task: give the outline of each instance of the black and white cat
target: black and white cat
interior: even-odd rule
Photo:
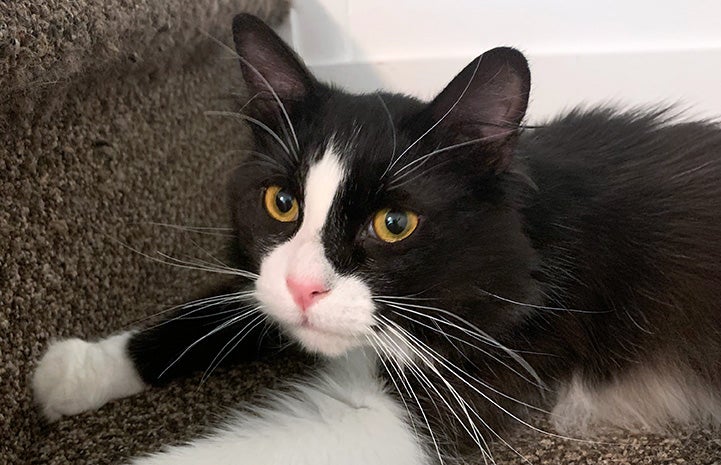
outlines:
[[[497,431],[513,419],[523,422],[528,409],[551,408],[556,428],[575,431],[603,422],[629,427],[660,427],[668,422],[721,424],[721,128],[707,122],[673,122],[664,111],[577,110],[537,128],[522,127],[531,80],[525,56],[513,48],[495,48],[474,60],[430,103],[387,93],[352,95],[318,82],[274,32],[253,16],[239,15],[233,23],[234,38],[250,99],[239,114],[253,126],[258,148],[232,176],[230,200],[237,236],[233,283],[202,300],[187,305],[163,324],[90,343],[75,339],[54,343],[40,362],[33,381],[36,397],[48,419],[75,414],[189,373],[222,363],[263,356],[262,322],[266,321],[307,350],[328,357],[318,374],[277,394],[252,412],[235,414],[215,435],[132,462],[139,465],[190,464],[408,465],[453,463],[460,458],[489,463],[487,441],[498,440]],[[225,317],[210,331],[196,319]]]

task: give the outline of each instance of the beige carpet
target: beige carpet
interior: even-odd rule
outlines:
[[[204,111],[228,107],[227,94],[240,88],[237,64],[199,30],[203,30],[229,43],[229,25],[233,13],[252,10],[268,18],[280,18],[288,5],[281,1],[264,0],[120,1],[17,0],[0,4],[0,288],[0,464],[110,464],[198,434],[229,407],[297,371],[300,362],[288,359],[218,372],[202,387],[196,378],[111,404],[97,411],[46,426],[33,406],[28,379],[50,339],[74,336],[93,338],[135,325],[140,320],[192,296],[210,278],[154,262],[127,247],[158,257],[157,250],[179,257],[207,258],[206,252],[222,255],[225,230],[206,236],[152,223],[224,228],[226,220],[223,198],[224,172],[243,155],[232,150],[250,147],[249,133],[237,121],[205,116]],[[719,432],[700,431],[661,436],[606,434],[601,444],[560,441],[521,430],[510,442],[533,464],[721,464],[721,442]],[[496,453],[500,463],[522,463],[518,457],[499,444]]]

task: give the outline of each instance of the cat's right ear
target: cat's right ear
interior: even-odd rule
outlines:
[[[278,99],[288,112],[292,112],[295,103],[303,101],[313,92],[315,81],[300,59],[294,52],[273,30],[257,17],[247,14],[238,14],[233,21],[233,37],[247,91],[248,102],[244,108],[245,112],[269,125],[274,125],[282,115]]]

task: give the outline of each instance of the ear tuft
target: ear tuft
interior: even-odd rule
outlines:
[[[233,36],[243,75],[248,91],[249,107],[261,121],[269,122],[277,112],[277,104],[273,91],[286,107],[292,107],[293,102],[303,101],[312,91],[314,86],[314,79],[294,52],[273,30],[257,17],[247,14],[238,14],[233,21]]]

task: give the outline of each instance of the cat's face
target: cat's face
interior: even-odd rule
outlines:
[[[522,300],[528,294],[533,257],[509,191],[507,174],[518,123],[523,116],[528,96],[528,70],[521,54],[511,49],[496,49],[471,63],[429,105],[408,97],[384,94],[352,96],[318,83],[273,33],[254,18],[242,17],[234,25],[235,39],[251,101],[244,109],[256,135],[257,148],[233,176],[231,201],[244,265],[258,273],[256,296],[266,312],[309,351],[335,356],[381,337],[402,339],[406,333],[421,337],[439,323],[427,315],[470,319],[490,332],[516,318],[506,306],[488,300],[488,292]]]

